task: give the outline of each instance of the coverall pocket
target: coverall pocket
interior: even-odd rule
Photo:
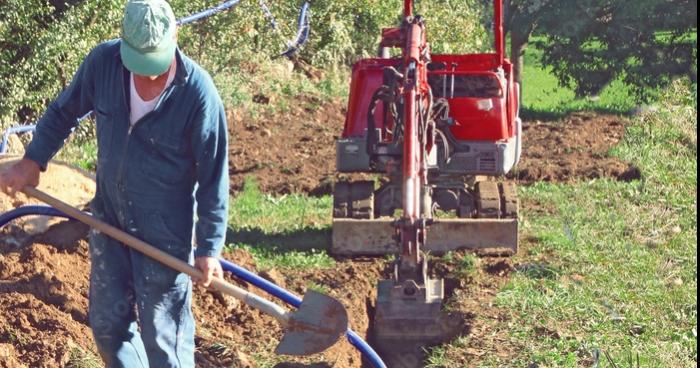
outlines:
[[[192,222],[185,219],[181,213],[173,214],[167,217],[156,212],[157,213],[151,213],[148,217],[148,221],[152,228],[154,238],[163,240],[168,242],[181,245],[183,247],[191,247],[191,234]]]
[[[98,150],[98,159],[103,160],[108,158],[112,148],[112,144],[114,127],[114,121],[111,115],[105,110],[97,107],[94,111],[96,116],[96,131]]]
[[[176,184],[180,183],[185,179],[187,158],[181,154],[181,140],[167,136],[163,137],[149,136],[146,141],[151,151],[141,160],[141,165],[143,173],[166,184]]]

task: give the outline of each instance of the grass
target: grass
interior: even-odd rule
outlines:
[[[66,364],[65,368],[100,368],[104,366],[100,358],[93,353],[80,347],[77,344],[70,342],[69,345],[71,348],[68,362]]]
[[[468,278],[474,275],[477,270],[478,263],[479,261],[477,256],[471,253],[467,253],[459,255],[454,252],[449,252],[442,256],[442,261],[448,264],[453,264],[456,266],[452,272],[455,277],[462,278]]]
[[[505,361],[497,357],[489,357],[481,366],[548,367],[636,367],[638,359],[640,367],[694,367],[697,360],[697,134],[696,102],[683,83],[677,83],[660,102],[660,110],[637,118],[629,128],[626,137],[611,153],[638,166],[642,170],[643,180],[628,183],[607,179],[569,185],[541,183],[521,188],[524,212],[520,237],[529,240],[513,260],[518,266],[507,284],[495,297],[495,305],[509,314],[503,326],[508,342],[520,347],[518,354]],[[549,216],[529,212],[527,202],[550,205],[554,210]],[[435,358],[462,353],[462,348],[453,343],[434,352]]]
[[[68,162],[75,166],[87,171],[92,172],[96,171],[97,157],[97,146],[95,141],[90,139],[82,139],[78,136],[77,139],[70,140],[61,151],[57,154],[56,159],[62,161]]]
[[[614,81],[601,92],[599,96],[584,98],[577,98],[573,90],[560,86],[558,81],[549,68],[544,67],[541,63],[542,52],[534,47],[530,47],[526,50],[522,89],[523,103],[522,113],[525,118],[549,120],[560,118],[576,111],[594,111],[621,114],[626,114],[636,106],[635,100],[632,96],[628,87],[618,80]]]
[[[4,342],[12,344],[16,346],[24,347],[31,341],[21,332],[10,326],[4,327],[4,325],[0,331],[0,342]]]
[[[325,250],[330,244],[330,215],[332,207],[331,197],[316,198],[299,195],[289,195],[277,197],[261,193],[255,180],[249,177],[245,182],[243,191],[231,199],[230,204],[228,244],[230,248],[240,248],[252,253],[258,267],[263,269],[276,268],[331,268],[336,264]]]

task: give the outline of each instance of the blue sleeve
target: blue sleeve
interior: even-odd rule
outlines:
[[[218,257],[224,247],[227,226],[228,212],[228,192],[229,188],[228,165],[228,134],[226,118],[223,104],[213,86],[205,93],[199,115],[198,113],[194,126],[191,145],[195,157],[197,186],[195,196],[197,203],[197,222],[195,226],[195,234],[196,244],[195,257],[205,256]]]
[[[70,84],[48,107],[42,118],[38,121],[36,131],[32,140],[26,149],[24,157],[36,162],[41,167],[42,171],[46,170],[47,164],[60,149],[72,131],[78,124],[78,119],[84,116],[93,109],[94,83],[94,70],[96,48],[85,59],[74,76]]]

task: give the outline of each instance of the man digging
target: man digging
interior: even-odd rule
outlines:
[[[69,85],[50,106],[37,125],[36,133],[22,160],[0,175],[0,189],[12,195],[27,186],[38,186],[40,174],[76,126],[79,118],[92,111],[95,115],[98,149],[96,194],[90,208],[96,217],[186,262],[192,262],[205,276],[199,282],[205,286],[223,274],[218,260],[224,241],[227,218],[228,181],[227,132],[224,108],[210,76],[176,47],[177,28],[173,11],[165,0],[133,0],[126,5],[121,38],[100,44],[89,53]],[[108,367],[194,367],[194,321],[191,310],[192,285],[188,276],[173,270],[98,232],[92,232],[90,239],[91,270],[89,300],[89,320],[100,355]],[[194,223],[195,201],[198,220]],[[196,247],[192,247],[193,231]]]

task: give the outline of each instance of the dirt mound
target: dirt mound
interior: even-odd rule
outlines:
[[[210,293],[197,293],[195,297],[194,309],[200,331],[198,355],[198,363],[203,367],[215,367],[241,361],[240,355],[259,355],[261,350],[272,351],[283,334],[277,323],[269,317],[247,307],[228,297]],[[364,336],[369,326],[369,319],[367,313],[367,303],[375,297],[374,284],[384,266],[380,260],[358,261],[360,262],[342,261],[333,269],[325,270],[286,270],[282,278],[289,291],[302,295],[310,285],[314,285],[326,293],[343,301],[350,315],[351,327]],[[361,356],[344,338],[341,342],[322,354],[307,358],[286,359],[277,363],[276,367],[322,367],[355,368],[361,367]],[[241,250],[236,254],[227,254],[226,258],[236,261],[241,254]],[[247,285],[241,284],[245,289],[262,294],[261,291]],[[217,342],[226,341],[226,345],[236,348],[223,349]],[[247,268],[256,270],[250,263]]]
[[[560,122],[525,122],[523,128],[523,157],[513,176],[523,183],[531,183],[539,181],[558,182],[567,182],[608,177],[626,181],[639,179],[641,175],[639,169],[608,155],[609,150],[621,140],[625,131],[626,121],[618,116],[589,113],[577,113]]]
[[[79,271],[90,269],[87,254],[87,243],[82,240],[73,247],[74,252],[69,253],[49,245],[37,243],[15,250],[9,250],[4,246],[0,248],[0,311],[0,357],[0,362],[6,361],[6,367],[48,367],[65,366],[75,349],[93,350],[90,331],[87,325],[87,301],[88,273]]]
[[[46,172],[42,173],[39,189],[72,205],[83,208],[90,202],[94,195],[95,189],[94,177],[89,173],[60,162],[50,162]],[[26,218],[21,223],[23,234],[27,235],[42,233],[51,225],[61,221],[43,216],[36,216],[31,218]],[[18,193],[14,199],[3,193],[0,193],[0,214],[21,206],[43,204],[37,200],[28,197],[22,193]],[[0,172],[17,161],[20,157],[2,156],[0,160]]]
[[[253,122],[245,120],[240,112],[229,113],[231,139],[230,150],[232,191],[241,190],[245,176],[254,176],[264,192],[280,193],[301,192],[315,194],[328,194],[338,176],[335,172],[335,140],[342,132],[345,116],[345,102],[341,100],[326,102],[308,98],[300,98],[299,102],[282,115],[267,115]],[[590,113],[576,113],[561,121],[555,122],[528,121],[524,123],[523,159],[511,177],[526,185],[537,181],[566,182],[608,177],[626,181],[638,179],[641,174],[637,168],[608,155],[609,150],[620,141],[624,134],[626,121],[619,116]]]
[[[51,227],[46,233],[28,238],[26,244],[5,243],[7,233],[0,236],[0,321],[0,367],[20,367],[24,365],[35,367],[65,366],[76,348],[95,353],[87,320],[89,255],[87,242],[83,237],[71,244],[70,239],[86,235],[87,229],[78,223],[65,221]],[[271,353],[283,333],[276,321],[240,303],[233,298],[199,288],[195,294],[193,307],[197,324],[197,363],[199,367],[252,366],[251,356]],[[366,308],[367,302],[373,298],[373,285],[383,267],[381,260],[358,261],[341,261],[335,269],[280,272],[272,269],[261,273],[301,295],[309,285],[321,285],[324,291],[343,300],[350,310],[352,325],[363,335],[369,324]],[[305,359],[278,360],[283,363],[344,368],[356,368],[361,366],[360,355],[344,340],[323,354]],[[256,272],[256,266],[250,254],[239,249],[224,256]],[[230,281],[256,292],[262,292],[227,275]]]
[[[232,190],[236,191],[242,188],[245,176],[254,176],[263,191],[278,193],[304,192],[308,193],[329,192],[335,168],[335,139],[341,134],[344,123],[345,110],[344,103],[339,100],[328,102],[309,97],[299,99],[282,114],[266,114],[252,122],[243,117],[248,114],[241,112],[229,112],[230,146],[230,171]]]

